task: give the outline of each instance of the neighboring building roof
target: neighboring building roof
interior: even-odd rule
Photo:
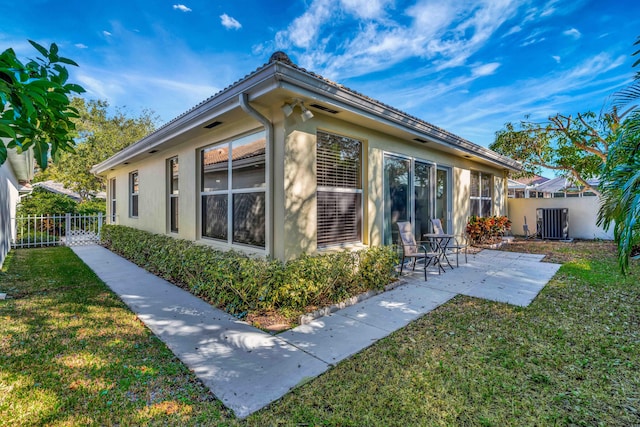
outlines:
[[[568,191],[580,191],[582,188],[582,186],[578,186],[569,179],[564,177],[557,177],[547,181],[539,185],[535,189],[537,191],[549,193],[554,193]],[[595,187],[599,186],[599,179],[594,178],[592,179],[588,179],[586,180],[589,185]]]
[[[37,182],[32,185],[33,188],[42,188],[50,192],[64,195],[69,197],[74,200],[79,201],[83,198],[78,193],[71,190],[65,188],[63,184],[52,180]]]
[[[275,52],[268,63],[170,121],[146,137],[92,168],[92,172],[100,174],[112,168],[119,167],[130,160],[151,153],[163,144],[177,143],[183,141],[186,133],[200,130],[207,125],[216,125],[212,121],[223,115],[240,109],[240,97],[247,96],[248,100],[253,101],[259,98],[272,105],[276,102],[281,103],[289,97],[302,97],[307,108],[317,108],[313,114],[327,111],[331,114],[342,112],[344,117],[349,115],[367,120],[372,126],[390,126],[404,137],[418,144],[433,143],[437,149],[453,151],[463,156],[480,160],[510,170],[521,170],[521,165],[516,161],[473,143],[434,125],[297,66],[283,52]]]
[[[511,179],[511,180],[520,184],[524,184],[526,186],[535,186],[543,183],[549,181],[549,178],[543,177],[538,175],[534,175],[531,177],[527,177],[515,178]]]
[[[513,179],[509,178],[507,182],[508,188],[511,189],[526,189],[527,187],[527,185],[523,183],[517,181]]]

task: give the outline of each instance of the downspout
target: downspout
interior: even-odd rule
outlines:
[[[506,168],[503,171],[503,193],[505,208],[504,207],[505,216],[509,218],[509,199],[508,184],[508,180],[509,172]]]
[[[247,92],[239,94],[239,102],[241,109],[264,125],[266,136],[266,156],[268,165],[265,169],[267,186],[266,209],[268,221],[265,225],[265,234],[267,245],[266,249],[269,256],[273,256],[273,251],[274,245],[272,233],[274,226],[274,212],[273,208],[274,192],[273,174],[272,171],[275,165],[273,157],[274,149],[273,151],[274,136],[273,123],[250,105]]]

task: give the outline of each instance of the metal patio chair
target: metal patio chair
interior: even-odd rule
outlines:
[[[467,254],[469,245],[468,240],[466,236],[462,236],[454,235],[446,249],[450,251],[456,255],[456,267],[459,267],[459,255],[462,250],[465,256],[465,263],[468,263]],[[447,234],[444,230],[440,219],[434,217],[431,221],[434,229],[434,233],[439,234]]]
[[[403,253],[400,269],[400,276],[402,273],[405,261],[406,260],[412,260],[412,267],[415,271],[415,266],[418,261],[422,261],[424,266],[424,272],[425,282],[427,279],[427,267],[433,263],[435,265],[439,265],[439,260],[438,254],[433,249],[430,242],[418,242],[416,241],[414,232],[410,222],[396,222],[399,230],[400,243],[402,247]],[[441,266],[439,266],[438,271],[440,275]]]

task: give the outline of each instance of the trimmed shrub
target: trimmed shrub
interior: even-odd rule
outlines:
[[[505,216],[495,216],[487,217],[471,216],[466,227],[466,232],[473,245],[474,244],[490,244],[499,242],[507,230],[510,230],[511,226],[511,221]]]
[[[344,251],[319,255],[303,255],[286,263],[276,260],[250,256],[234,251],[219,251],[211,247],[118,225],[106,225],[102,228],[101,239],[106,247],[153,273],[185,288],[195,295],[224,310],[239,317],[243,317],[250,311],[260,312],[276,310],[287,316],[299,314],[307,309],[330,304],[371,289],[382,289],[395,278],[395,266],[398,262],[396,252],[390,247],[374,247],[355,252]]]

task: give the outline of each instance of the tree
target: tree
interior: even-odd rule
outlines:
[[[542,124],[524,121],[516,125],[507,122],[504,129],[496,132],[496,140],[489,146],[492,150],[522,162],[524,175],[540,174],[542,168],[553,169],[600,196],[600,191],[588,184],[587,179],[600,176],[602,165],[606,163],[610,144],[617,138],[622,117],[615,108],[609,113],[598,115],[592,112],[580,113],[575,117],[558,114],[549,118],[547,123]]]
[[[37,186],[30,194],[22,198],[17,210],[17,216],[38,215],[63,215],[67,213],[74,213],[76,210],[77,202],[65,195],[53,193]]]
[[[122,109],[117,109],[113,115],[108,114],[108,102],[101,100],[86,101],[80,98],[73,98],[71,106],[78,111],[78,118],[73,119],[77,132],[76,145],[74,153],[65,152],[60,155],[59,159],[46,170],[36,175],[35,181],[41,181],[51,179],[61,182],[68,188],[78,192],[85,201],[90,194],[105,190],[105,184],[102,179],[90,173],[92,166],[105,160],[117,152],[142,138],[154,130],[157,119],[152,112],[145,110],[139,117],[129,118]]]
[[[615,239],[618,247],[618,261],[622,272],[628,271],[630,255],[640,254],[640,112],[636,105],[631,105],[629,117],[623,123],[617,137],[610,147],[609,159],[602,169],[602,199],[598,217],[598,223],[608,230],[613,225]],[[624,108],[640,99],[640,72],[636,72],[633,82],[626,88],[614,94],[614,108]],[[633,64],[634,68],[640,64],[640,59]],[[634,45],[640,45],[640,36]],[[632,55],[640,54],[639,50]]]
[[[32,147],[38,165],[43,170],[47,167],[49,154],[55,161],[62,151],[72,151],[74,146],[73,133],[75,127],[72,119],[77,117],[77,112],[70,104],[69,96],[86,92],[81,86],[67,82],[69,75],[67,69],[63,64],[77,66],[75,62],[58,54],[59,50],[56,44],[52,43],[48,49],[33,41],[28,41],[42,56],[23,64],[17,57],[13,49],[9,48],[0,54],[0,165],[6,161],[8,148],[16,148],[20,153]]]

